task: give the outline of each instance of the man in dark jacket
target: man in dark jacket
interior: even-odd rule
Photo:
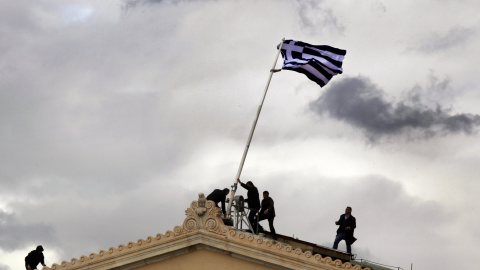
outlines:
[[[275,227],[274,229],[273,223],[275,216],[275,211],[273,198],[269,197],[269,192],[264,190],[263,194],[263,198],[264,198],[261,203],[261,209],[259,215],[259,221],[263,220],[268,219],[269,224],[270,232],[272,235],[273,239],[277,240],[276,234]],[[259,227],[260,232],[262,232],[263,228],[260,224]]]
[[[334,223],[339,226],[336,237],[334,241],[333,249],[338,249],[338,244],[341,240],[345,240],[348,253],[351,253],[351,245],[357,240],[354,236],[354,230],[356,227],[356,218],[351,215],[352,209],[351,207],[347,207],[344,214],[341,215],[338,221]]]
[[[217,207],[219,207],[217,203],[221,202],[221,207],[224,217],[226,217],[226,212],[225,205],[226,195],[231,191],[227,188],[226,188],[222,190],[218,189],[216,189],[205,198],[208,200],[214,201]]]
[[[243,188],[247,189],[247,199],[244,201],[248,202],[248,207],[250,211],[249,214],[248,218],[251,225],[255,232],[253,233],[259,233],[255,230],[257,230],[257,222],[255,217],[260,208],[260,203],[258,190],[253,184],[250,180],[245,184],[240,181],[240,179],[237,179],[237,182],[240,183]]]
[[[40,244],[39,246],[37,246],[36,250],[31,251],[25,258],[25,266],[27,270],[31,270],[36,269],[37,265],[41,262],[42,266],[46,266],[44,262],[43,248]]]

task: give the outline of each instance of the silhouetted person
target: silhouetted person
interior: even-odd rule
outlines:
[[[214,201],[217,207],[219,207],[217,203],[221,202],[221,207],[224,217],[226,217],[225,203],[226,197],[230,191],[228,188],[226,188],[222,190],[218,189],[216,189],[205,198],[208,200]]]
[[[27,270],[31,270],[36,269],[37,265],[41,262],[42,266],[46,266],[44,262],[43,248],[40,244],[39,246],[37,246],[36,250],[32,250],[25,258],[25,266]]]
[[[257,213],[260,209],[260,203],[258,190],[253,184],[250,180],[245,184],[240,181],[240,179],[237,179],[237,182],[240,183],[243,188],[247,189],[247,199],[244,201],[248,202],[248,207],[250,211],[249,214],[248,218],[250,223],[252,227],[255,232],[253,233],[259,233],[256,231],[257,226],[257,222],[255,218],[255,217]]]
[[[333,249],[338,249],[338,244],[341,240],[345,240],[346,244],[347,252],[351,254],[351,245],[357,240],[354,236],[354,230],[356,227],[356,218],[351,215],[352,209],[351,207],[347,207],[344,214],[341,215],[338,221],[334,223],[339,226],[336,237],[334,241]]]
[[[272,234],[272,238],[276,240],[277,239],[276,234],[275,227],[274,229],[273,223],[275,216],[275,211],[273,198],[269,197],[269,192],[264,190],[263,194],[263,198],[264,198],[261,203],[261,209],[259,215],[259,221],[261,221],[267,219],[269,224],[270,232]],[[260,232],[263,231],[263,228],[260,224],[259,227]]]

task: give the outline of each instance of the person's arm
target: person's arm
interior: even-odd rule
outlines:
[[[225,194],[222,198],[221,203],[221,207],[223,215],[226,218],[227,217],[225,203],[226,199],[226,195]]]
[[[32,270],[29,264],[29,258],[30,252],[25,258],[25,265],[28,270]]]
[[[240,179],[237,179],[237,182],[240,183],[241,186],[246,189],[249,190],[249,187],[247,185],[240,181]]]
[[[264,210],[264,214],[268,214],[266,213],[271,212],[274,204],[273,199],[269,198],[268,198],[267,202],[267,206],[265,212]]]
[[[340,225],[342,218],[342,214],[337,222],[336,220],[335,223],[336,225]]]
[[[43,266],[45,267],[46,266],[44,262],[44,257],[42,253],[41,256],[42,254],[41,259],[40,261],[42,265]]]
[[[226,215],[225,204],[225,200],[224,198],[221,202],[221,205],[222,211],[225,217]]]

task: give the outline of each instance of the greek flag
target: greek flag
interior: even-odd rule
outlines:
[[[297,71],[306,75],[311,80],[317,83],[321,87],[325,86],[334,75],[342,73],[342,62],[346,54],[346,50],[339,49],[325,45],[311,45],[303,42],[292,40],[285,40],[282,46],[281,51],[284,62],[282,69]]]

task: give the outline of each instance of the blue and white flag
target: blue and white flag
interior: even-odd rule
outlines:
[[[310,79],[318,84],[322,87],[325,86],[334,75],[343,73],[342,62],[346,54],[346,50],[339,49],[325,45],[311,45],[303,42],[292,40],[285,40],[282,46],[281,51],[284,62],[282,69],[297,71],[306,75]]]

